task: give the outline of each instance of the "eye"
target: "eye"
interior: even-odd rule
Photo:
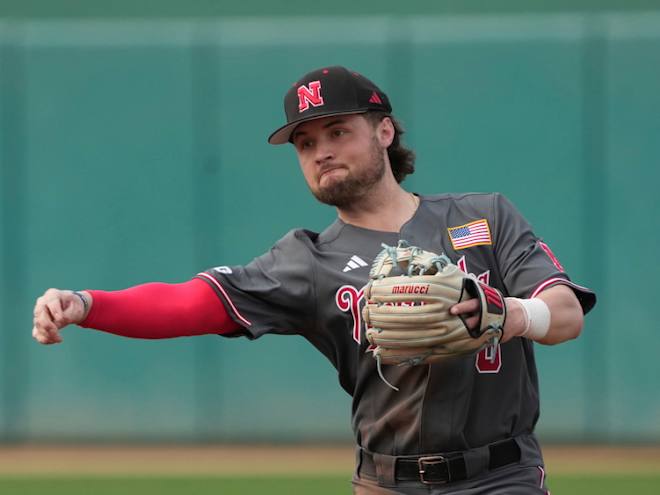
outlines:
[[[332,134],[334,137],[338,137],[342,136],[346,134],[346,132],[345,130],[340,128],[335,128],[337,129],[333,129]]]
[[[303,150],[311,148],[313,144],[312,140],[308,139],[300,139],[296,142],[296,146],[299,150]]]

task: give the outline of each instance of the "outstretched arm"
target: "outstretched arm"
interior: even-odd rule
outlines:
[[[35,303],[32,335],[41,344],[54,344],[62,341],[60,330],[71,323],[127,337],[153,339],[209,334],[230,334],[241,328],[229,316],[210,286],[200,279],[193,279],[187,282],[179,284],[149,283],[114,292],[98,291],[84,291],[76,293],[70,290],[48,289]]]

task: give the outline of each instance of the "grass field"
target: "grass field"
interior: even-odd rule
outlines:
[[[351,490],[347,475],[307,477],[230,477],[150,478],[94,477],[83,479],[59,478],[6,478],[0,479],[0,494],[32,495],[120,495],[134,494],[145,495],[239,495],[262,494],[276,495],[305,494],[323,495],[340,494],[350,494]],[[592,476],[564,475],[554,477],[549,485],[554,495],[607,495],[611,494],[642,495],[657,495],[660,491],[660,475],[614,475]]]
[[[15,495],[120,495],[187,495],[314,494],[351,494],[350,476],[352,467],[352,449],[348,447],[247,446],[227,447],[27,447],[0,448],[0,494]],[[619,495],[656,495],[660,493],[660,448],[550,447],[546,449],[547,468],[550,473],[549,486],[554,495]]]

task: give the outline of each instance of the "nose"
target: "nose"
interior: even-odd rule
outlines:
[[[315,152],[315,161],[319,166],[326,162],[334,160],[334,151],[328,143],[324,142],[318,142]]]

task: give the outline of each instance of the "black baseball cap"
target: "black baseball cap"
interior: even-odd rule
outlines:
[[[268,140],[269,144],[284,144],[291,141],[291,135],[296,127],[303,122],[334,115],[365,113],[369,111],[382,111],[390,114],[392,109],[387,96],[371,81],[358,73],[341,66],[332,66],[315,70],[306,74],[291,86],[284,99],[284,107],[287,119],[287,123],[271,134]]]

